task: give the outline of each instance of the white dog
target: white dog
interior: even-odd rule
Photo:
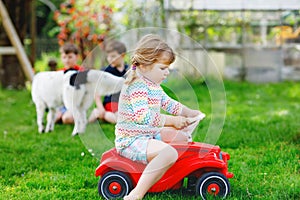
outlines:
[[[67,108],[69,110],[73,113],[75,125],[72,134],[73,135],[84,132],[87,123],[86,114],[87,110],[92,104],[95,94],[102,95],[109,95],[120,91],[124,82],[123,78],[115,76],[109,73],[97,70],[89,70],[84,72],[68,71],[64,74],[64,71],[46,72],[41,72],[35,75],[32,84],[32,99],[36,106],[38,131],[42,133],[43,131],[48,132],[54,130],[55,116],[56,109],[64,104]],[[47,124],[45,130],[43,124],[43,118],[46,108],[50,109],[47,116]]]
[[[95,94],[100,95],[100,96],[113,94],[118,92],[121,90],[125,80],[124,78],[115,76],[109,73],[98,70],[89,70],[84,72],[70,71],[65,73],[64,77],[63,96],[63,100],[65,107],[73,113],[74,121],[75,126],[73,130],[72,135],[73,136],[79,133],[84,133],[87,123],[87,110],[89,109],[93,102]]]
[[[50,71],[48,72],[41,72],[35,75],[33,79],[31,93],[33,102],[35,103],[37,115],[37,121],[38,129],[39,133],[45,132],[49,132],[54,130],[55,116],[56,110],[59,106],[63,106],[62,94],[63,76],[63,71]],[[43,119],[46,108],[49,110],[47,116],[47,122],[46,127],[44,130]]]

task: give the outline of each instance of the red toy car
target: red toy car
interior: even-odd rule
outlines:
[[[225,152],[221,152],[220,147],[198,142],[191,142],[187,144],[171,144],[178,152],[179,157],[175,164],[171,167],[157,183],[152,186],[148,192],[161,192],[167,190],[172,190],[181,188],[186,178],[188,179],[187,184],[188,189],[195,190],[196,194],[205,199],[208,194],[224,198],[230,193],[230,185],[228,179],[233,177],[233,173],[228,172],[227,162],[230,158],[229,154]],[[136,185],[146,165],[130,160],[119,155],[114,148],[103,154],[100,163],[95,172],[96,177],[101,176],[98,185],[98,193],[107,199],[121,198],[128,194]]]

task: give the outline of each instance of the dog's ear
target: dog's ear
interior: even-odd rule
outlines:
[[[87,74],[89,71],[90,70],[85,70],[87,71],[78,72],[71,75],[70,80],[70,85],[75,87],[76,89],[80,89],[80,84],[84,84],[87,83]]]

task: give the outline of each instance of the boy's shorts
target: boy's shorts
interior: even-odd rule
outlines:
[[[106,111],[115,113],[116,112],[118,111],[118,103],[116,102],[108,102],[110,103],[106,103],[104,107]]]
[[[59,110],[63,115],[67,110],[65,106],[61,106],[59,109]]]
[[[125,157],[134,161],[140,162],[144,164],[146,164],[148,163],[147,156],[147,150],[148,142],[150,139],[154,139],[161,140],[161,136],[160,133],[157,134],[153,136],[151,135],[145,135],[139,136],[127,147],[119,151],[119,154],[124,157]]]

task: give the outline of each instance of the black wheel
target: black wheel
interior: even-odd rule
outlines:
[[[130,178],[124,173],[117,171],[111,171],[100,178],[98,185],[98,191],[100,195],[102,195],[105,199],[109,199],[122,198],[129,193],[132,189],[132,182]]]
[[[230,187],[228,179],[222,174],[220,173],[215,172],[205,173],[202,177],[201,176],[198,180],[196,186],[196,194],[201,196],[203,200],[205,200],[209,195],[213,196],[217,196],[221,198],[225,198],[229,193],[230,191]]]

